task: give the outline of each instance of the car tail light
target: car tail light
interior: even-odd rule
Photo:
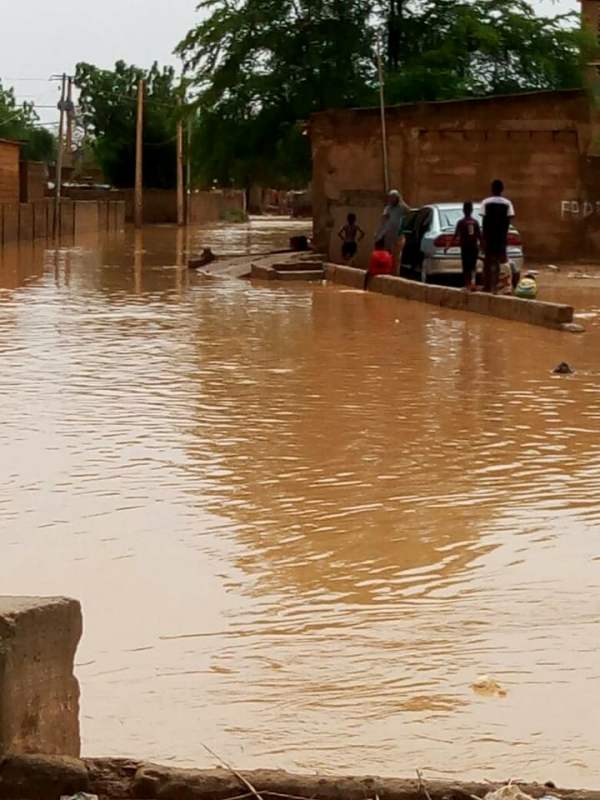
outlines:
[[[508,246],[513,247],[520,247],[522,243],[521,240],[520,234],[515,232],[509,232],[507,239]]]
[[[439,234],[434,241],[435,247],[440,249],[444,248],[448,248],[452,246],[454,241],[454,234]]]

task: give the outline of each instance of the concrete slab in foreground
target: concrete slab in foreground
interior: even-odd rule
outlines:
[[[7,753],[37,753],[78,756],[80,751],[79,716],[79,686],[73,672],[75,652],[82,633],[82,618],[80,604],[74,600],[63,598],[0,597],[0,757]]]

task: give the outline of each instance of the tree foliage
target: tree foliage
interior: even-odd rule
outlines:
[[[19,104],[15,99],[14,89],[10,88],[5,89],[0,80],[0,138],[13,139],[23,142],[22,157],[29,160],[40,161],[48,163],[54,160],[56,145],[55,137],[47,130],[39,126],[39,118],[32,103],[25,103]]]
[[[204,181],[246,185],[253,181],[290,185],[307,180],[309,172],[309,150],[298,123],[319,109],[377,103],[375,44],[379,36],[383,40],[387,102],[443,99],[541,89],[556,89],[581,86],[581,61],[589,49],[591,41],[580,33],[577,15],[540,18],[525,0],[319,0],[202,0],[198,8],[203,18],[178,47],[197,93],[198,120],[196,131],[197,175]]]
[[[234,182],[244,186],[254,179],[275,184],[303,182],[309,155],[308,143],[297,123],[319,109],[362,102],[369,98],[372,67],[369,29],[363,24],[368,11],[368,0],[245,0],[235,3],[227,0],[204,0],[199,7],[207,16],[179,46],[178,51],[184,58],[198,92],[200,119],[198,137],[205,159],[200,173],[205,181]],[[214,142],[215,150],[211,152],[209,142]]]
[[[80,92],[79,98],[80,116],[86,137],[91,143],[97,161],[109,181],[117,187],[133,187],[135,175],[136,106],[138,83],[142,78],[145,82],[145,105],[143,139],[144,143],[144,186],[156,188],[173,188],[176,181],[176,129],[179,85],[173,67],[159,68],[156,63],[147,71],[118,60],[113,70],[104,70],[86,63],[79,63],[76,68],[75,83]]]
[[[582,62],[592,46],[589,39],[579,29],[579,15],[565,14],[552,18],[540,18],[526,0],[479,0],[475,3],[459,2],[452,0],[427,0],[418,4],[405,3],[400,0],[389,0],[396,10],[387,17],[388,98],[391,102],[444,99],[535,90],[571,88],[581,86]]]

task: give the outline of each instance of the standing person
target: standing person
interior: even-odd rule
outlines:
[[[355,213],[349,213],[347,217],[347,221],[342,227],[338,233],[339,238],[342,240],[342,258],[346,261],[351,261],[356,254],[359,242],[364,238],[365,234],[357,223],[357,219]]]
[[[515,215],[514,207],[510,200],[502,196],[504,191],[504,186],[502,180],[494,180],[491,187],[492,195],[483,201],[481,209],[483,220],[483,240],[485,253],[483,289],[487,292],[496,292],[498,282],[500,274],[500,265],[507,262],[507,240],[510,224]]]
[[[392,256],[394,268],[394,273],[398,274],[399,263],[404,242],[403,229],[405,217],[410,208],[404,201],[400,192],[394,189],[389,192],[388,199],[388,204],[385,208],[383,214],[382,223],[376,237],[376,241],[383,239],[385,248]]]
[[[454,235],[452,246],[460,246],[463,278],[463,285],[465,289],[474,288],[475,284],[477,264],[482,237],[479,223],[473,218],[473,204],[470,200],[463,203],[463,217],[457,224]],[[448,248],[444,248],[446,253]]]

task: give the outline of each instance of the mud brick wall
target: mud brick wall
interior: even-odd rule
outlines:
[[[76,201],[74,204],[74,227],[75,235],[92,232],[98,232],[100,228],[100,223],[98,203],[94,202]]]
[[[42,201],[46,195],[48,181],[46,165],[42,162],[26,161],[20,161],[20,199],[22,203],[31,203],[37,201]]]
[[[80,751],[79,718],[79,685],[73,673],[74,656],[82,631],[81,609],[77,601],[61,598],[42,598],[0,597],[0,758],[7,753],[36,753],[78,756]]]
[[[496,177],[505,181],[507,193],[516,206],[516,223],[522,234],[527,255],[537,258],[574,258],[596,249],[596,239],[587,232],[600,223],[600,202],[596,215],[595,192],[600,200],[600,182],[589,183],[593,131],[593,113],[585,91],[565,91],[526,94],[476,100],[410,104],[388,108],[387,115],[390,185],[401,190],[409,204],[414,207],[433,202],[479,200],[489,193],[490,182]],[[385,201],[380,118],[378,108],[323,112],[312,116],[310,127],[313,155],[313,189],[314,233],[316,244],[335,259],[339,258],[338,231],[349,211],[355,211],[367,235],[359,252],[358,264],[366,263]]]
[[[20,171],[19,167],[20,147],[18,143],[8,141],[0,139],[0,203],[18,203],[20,199]]]

